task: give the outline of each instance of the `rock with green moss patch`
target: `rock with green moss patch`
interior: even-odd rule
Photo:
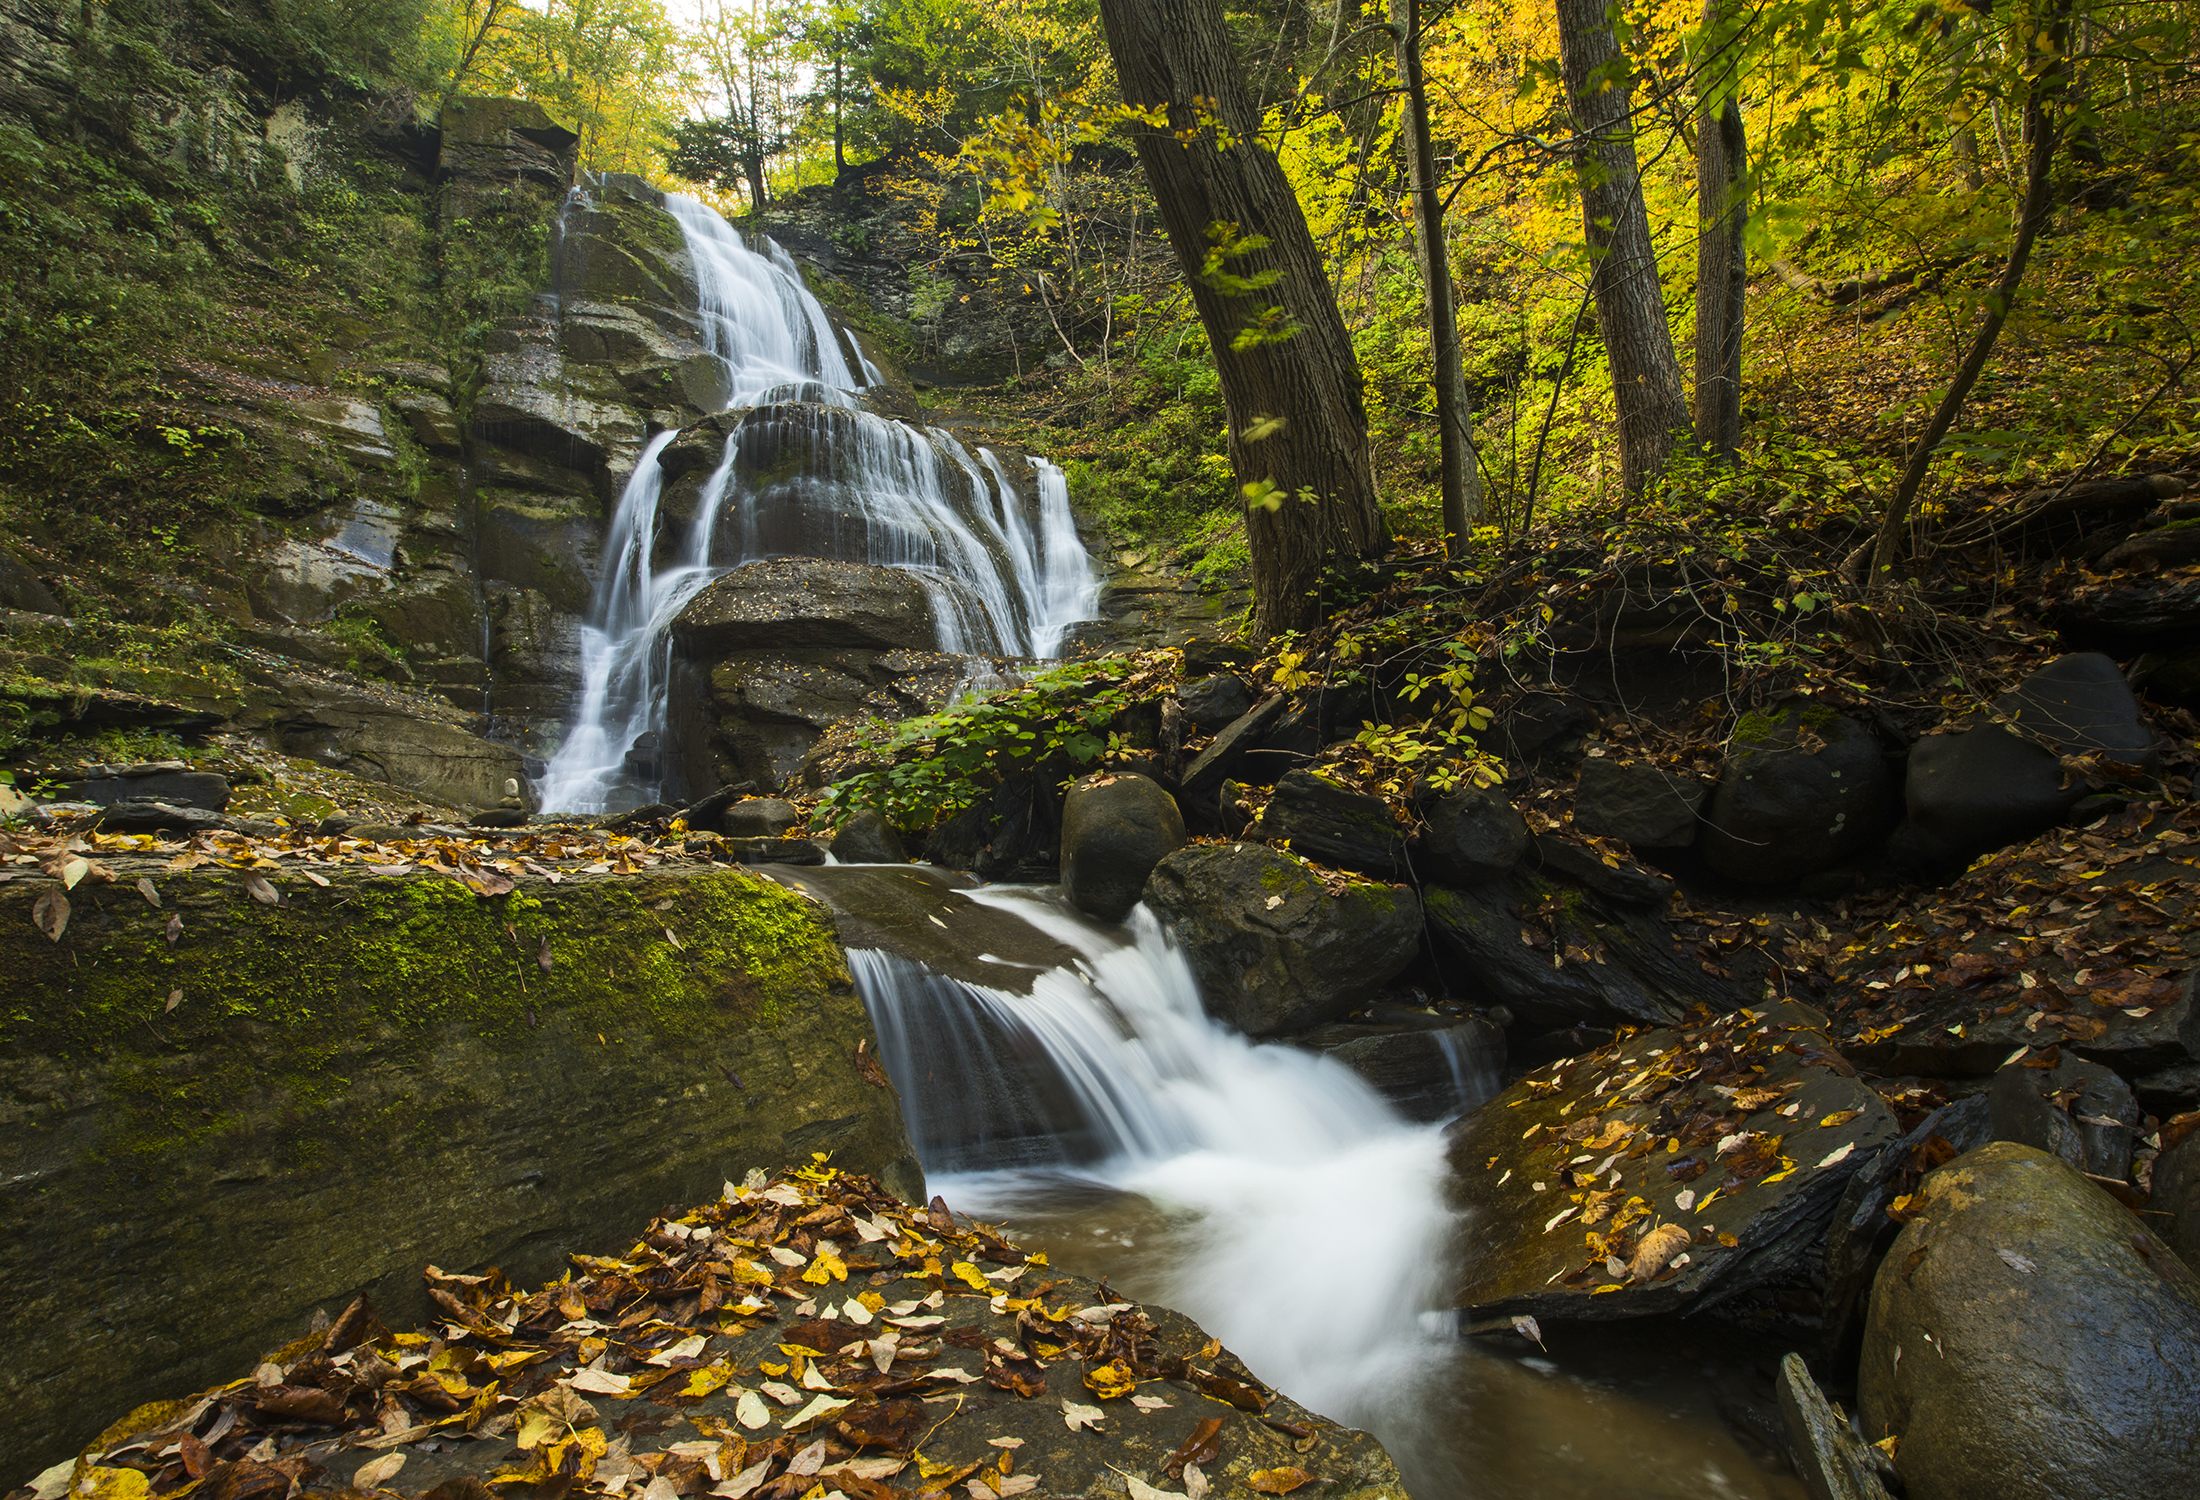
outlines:
[[[1187,839],[1185,823],[1173,797],[1156,782],[1142,775],[1103,772],[1074,783],[1064,800],[1060,850],[1064,893],[1079,909],[1102,921],[1121,922],[1138,902],[1151,873],[1162,858],[1183,847]]]
[[[265,905],[229,870],[166,873],[157,861],[120,858],[116,884],[79,883],[62,940],[49,942],[29,910],[56,882],[32,879],[0,888],[0,1255],[0,1313],[10,1331],[0,1448],[31,1471],[87,1438],[101,1411],[200,1385],[282,1338],[311,1312],[366,1289],[392,1317],[427,1317],[417,1275],[423,1262],[549,1277],[570,1250],[598,1251],[667,1202],[710,1199],[725,1179],[825,1152],[922,1196],[895,1096],[856,1070],[855,1050],[872,1033],[824,911],[794,893],[743,872],[705,868],[537,882],[490,901],[443,877],[375,878],[355,866],[324,866],[325,890],[287,871],[264,871],[281,904]],[[148,876],[164,902],[155,910],[132,887]]]
[[[1280,778],[1252,836],[1269,842],[1288,842],[1292,850],[1315,860],[1347,869],[1394,875],[1399,868],[1405,842],[1386,802],[1380,797],[1352,791],[1312,771],[1292,770]]]
[[[1335,896],[1310,870],[1261,844],[1192,846],[1161,859],[1145,887],[1144,901],[1173,928],[1199,981],[1208,1013],[1256,1038],[1291,1033],[1333,1021],[1372,998],[1411,962],[1419,948],[1422,917],[1420,900],[1409,887],[1351,883]]]
[[[1708,863],[1724,875],[1757,886],[1783,886],[1861,853],[1878,841],[1891,823],[1895,782],[1877,738],[1868,728],[1817,703],[1795,703],[1744,715],[1730,737],[1725,766],[1708,811],[1700,846]]]

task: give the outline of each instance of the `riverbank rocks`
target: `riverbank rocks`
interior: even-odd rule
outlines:
[[[1285,712],[1290,700],[1280,695],[1272,695],[1216,734],[1214,740],[1187,766],[1181,778],[1179,796],[1188,821],[1200,826],[1212,826],[1219,811],[1219,796],[1224,782],[1236,776],[1257,774],[1246,765],[1249,753],[1263,742],[1263,737]],[[1264,771],[1269,776],[1279,775],[1284,768],[1280,766]]]
[[[835,861],[842,864],[904,864],[907,860],[906,851],[896,830],[875,810],[862,807],[840,821],[831,841],[830,850]]]
[[[1755,1288],[1808,1288],[1830,1214],[1851,1175],[1899,1134],[1891,1111],[1831,1050],[1819,1014],[1791,1001],[1690,1027],[1649,1031],[1532,1071],[1449,1131],[1450,1192],[1461,1219],[1456,1305],[1476,1319],[1532,1316],[1542,1320],[1606,1320],[1706,1307]]]
[[[2087,1175],[2119,1182],[2128,1182],[2141,1114],[2130,1088],[2111,1070],[2073,1055],[2063,1055],[2051,1068],[2013,1063],[1997,1071],[1988,1095],[1994,1139],[2019,1143],[2058,1157]]]
[[[1244,681],[1233,673],[1223,672],[1184,683],[1176,695],[1186,716],[1203,732],[1214,733],[1233,722],[1252,708],[1253,698]]]
[[[729,838],[764,839],[782,838],[801,822],[803,814],[792,804],[780,798],[752,797],[733,801],[716,810],[707,826]]]
[[[1187,843],[1185,824],[1174,798],[1150,778],[1135,774],[1102,772],[1075,782],[1065,797],[1060,838],[1063,893],[1081,910],[1101,921],[1121,922],[1138,902],[1156,863]]]
[[[1707,862],[1720,873],[1752,885],[1783,886],[1865,851],[1887,831],[1894,782],[1875,734],[1821,704],[1792,703],[1781,708],[1744,715],[1731,735],[1721,778],[1711,800],[1699,846]]]
[[[877,1044],[824,911],[755,875],[710,866],[665,866],[628,876],[567,872],[557,884],[521,872],[493,896],[428,871],[384,877],[355,862],[298,861],[246,873],[212,862],[178,873],[164,859],[105,851],[114,882],[79,881],[58,941],[33,920],[33,907],[61,884],[32,875],[0,888],[0,1181],[0,1301],[11,1357],[0,1377],[0,1452],[34,1470],[96,1433],[106,1411],[192,1389],[287,1336],[311,1311],[367,1290],[387,1316],[414,1322],[433,1311],[417,1280],[422,1262],[544,1278],[666,1202],[707,1196],[751,1166],[805,1162],[818,1150],[923,1195],[896,1097],[857,1069],[857,1044]]]
[[[1999,1141],[1967,1154],[1926,1178],[1876,1279],[1860,1374],[1859,1404],[1867,1441],[1895,1437],[1895,1463],[1913,1500],[2066,1500],[2075,1496],[2114,1496],[2121,1500],[2188,1500],[2200,1462],[2200,1280],[2135,1216],[2061,1160],[2024,1146]]]
[[[1679,949],[1668,926],[1648,912],[1528,869],[1465,890],[1433,885],[1423,888],[1429,928],[1440,944],[1439,964],[1449,981],[1480,1005],[1503,1005],[1525,1024],[1544,1029],[1626,1023],[1665,1024],[1679,1020],[1690,1007],[1703,1003],[1720,1012],[1732,1009],[1743,996]]]
[[[1142,898],[1174,931],[1198,980],[1209,1013],[1255,1038],[1299,1031],[1334,1020],[1370,998],[1409,964],[1420,947],[1422,904],[1409,887],[1338,881],[1333,887],[1305,867],[1260,844],[1189,846],[1159,861]]]
[[[799,1174],[749,1174],[714,1201],[652,1221],[577,1263],[570,1279],[531,1292],[504,1279],[427,1274],[443,1308],[432,1330],[392,1332],[362,1303],[267,1358],[281,1383],[242,1381],[143,1410],[107,1431],[72,1482],[85,1495],[139,1494],[185,1432],[216,1435],[206,1484],[214,1495],[406,1493],[480,1497],[531,1471],[555,1475],[548,1487],[666,1495],[832,1493],[882,1500],[894,1495],[1121,1496],[1126,1485],[1177,1496],[1204,1476],[1218,1499],[1307,1488],[1329,1500],[1407,1500],[1395,1466],[1372,1436],[1338,1426],[1270,1390],[1188,1318],[1051,1267],[936,1200],[929,1210],[904,1206],[863,1175],[812,1167]],[[444,1362],[429,1373],[393,1378],[432,1338]],[[614,1327],[596,1309],[639,1303],[654,1315]],[[467,1421],[452,1421],[447,1391],[463,1390]]]
[[[218,814],[227,810],[232,792],[227,778],[215,772],[193,771],[183,760],[96,767],[83,780],[56,784],[47,794],[51,800],[91,802],[107,808],[123,803],[154,802],[176,807],[198,808]]]
[[[1396,873],[1404,845],[1403,834],[1393,820],[1389,804],[1379,797],[1349,790],[1310,770],[1291,770],[1276,781],[1273,794],[1250,836],[1269,842],[1286,842],[1294,852],[1339,868],[1385,874]]]
[[[2088,792],[2082,776],[2065,778],[2059,756],[2095,756],[2145,776],[2160,762],[2151,734],[2140,721],[2136,700],[2116,663],[2099,653],[2074,653],[2048,663],[1995,701],[1994,714],[2013,722],[2017,732],[1979,716],[1958,733],[1926,735],[1911,751],[1905,785],[1909,819],[1897,837],[1897,852],[1916,861],[1950,863],[2032,836],[2060,821]]]
[[[671,627],[680,652],[692,660],[708,661],[742,650],[831,647],[932,649],[936,644],[931,604],[920,579],[909,570],[812,558],[790,557],[746,564],[711,582],[683,609]]]
[[[2150,1221],[2195,1272],[2200,1274],[2200,1119],[2188,1119],[2163,1130],[2163,1149],[2153,1165]]]
[[[1332,1023],[1291,1037],[1291,1045],[1326,1055],[1350,1067],[1410,1119],[1432,1121],[1452,1118],[1495,1097],[1506,1054],[1504,1031],[1487,1017],[1450,1018],[1414,1008],[1382,1007],[1367,1019]]]
[[[1700,782],[1647,764],[1623,762],[1608,756],[1583,760],[1575,793],[1573,827],[1584,835],[1619,839],[1639,850],[1684,848],[1696,840],[1700,813],[1710,791]]]
[[[1468,787],[1449,792],[1427,806],[1424,825],[1413,850],[1414,863],[1433,879],[1450,885],[1472,885],[1502,877],[1517,867],[1529,847],[1530,835],[1523,817],[1500,795],[1487,789]]]

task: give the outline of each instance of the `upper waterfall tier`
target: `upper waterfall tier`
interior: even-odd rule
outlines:
[[[973,452],[949,433],[868,411],[861,394],[880,374],[808,289],[790,256],[769,238],[744,236],[705,204],[668,194],[664,207],[681,228],[697,289],[696,324],[705,351],[724,365],[727,415],[650,440],[619,496],[581,643],[582,685],[567,732],[537,788],[546,810],[601,813],[656,800],[666,779],[661,757],[674,646],[669,626],[711,579],[744,564],[790,555],[908,570],[923,582],[939,649],[961,656],[1057,656],[1068,626],[1095,613],[1099,583],[1077,532],[1063,472],[1040,457],[1012,465],[985,447]]]

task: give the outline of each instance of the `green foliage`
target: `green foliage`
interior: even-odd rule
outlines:
[[[888,762],[838,781],[827,790],[819,810],[829,824],[860,808],[874,808],[898,827],[923,830],[966,808],[1011,774],[1061,763],[1081,771],[1095,767],[1122,743],[1109,729],[1142,694],[1133,679],[1154,678],[1158,663],[1133,657],[1114,657],[1062,665],[1037,675],[1023,685],[965,701],[937,714],[874,728],[854,753]]]

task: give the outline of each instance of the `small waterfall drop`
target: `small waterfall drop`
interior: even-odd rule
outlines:
[[[1267,1380],[1335,1419],[1370,1426],[1403,1381],[1443,1345],[1422,1329],[1422,1314],[1442,1305],[1451,1217],[1442,1205],[1443,1144],[1439,1128],[1408,1123],[1348,1067],[1284,1045],[1256,1045],[1205,1016],[1189,964],[1144,906],[1121,929],[1098,926],[1038,890],[988,887],[966,897],[1010,910],[1080,954],[1080,966],[1039,975],[1028,997],[961,984],[882,951],[850,955],[927,1176],[954,1208],[1015,1224],[1097,1193],[1145,1200],[1154,1252],[1118,1282],[1197,1319]]]
[[[745,563],[780,557],[812,557],[908,569],[919,578],[932,607],[939,650],[968,658],[1058,656],[1068,626],[1095,613],[1099,583],[1070,512],[1066,477],[1042,458],[1021,487],[990,449],[974,455],[948,431],[892,420],[865,409],[859,393],[879,375],[852,339],[843,339],[783,248],[766,238],[749,239],[704,204],[668,193],[664,207],[682,227],[698,290],[696,318],[703,347],[727,368],[726,410],[740,412],[683,528],[660,512],[666,477],[659,461],[677,433],[653,437],[622,487],[581,640],[582,680],[565,736],[535,788],[545,810],[579,813],[615,812],[657,799],[664,779],[662,756],[673,619],[716,576]],[[970,682],[996,680],[992,669],[973,666]]]

